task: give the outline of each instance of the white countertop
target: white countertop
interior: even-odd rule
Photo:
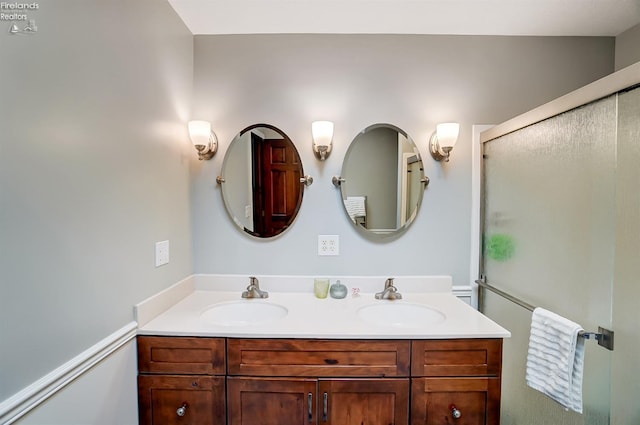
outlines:
[[[510,338],[510,332],[500,326],[449,292],[413,292],[410,283],[404,284],[408,291],[403,291],[403,286],[397,282],[398,291],[403,294],[403,300],[376,300],[373,292],[362,292],[353,297],[351,287],[346,299],[317,299],[310,290],[302,292],[276,291],[261,284],[270,293],[268,299],[241,299],[241,291],[215,290],[216,285],[195,285],[185,297],[141,326],[138,333],[142,335],[242,337],[255,338],[317,338],[352,339],[409,339],[482,338]],[[230,325],[209,323],[201,318],[201,314],[214,304],[231,302],[242,303],[269,303],[286,307],[287,315],[281,318],[251,323]],[[438,323],[423,325],[419,323],[397,325],[387,324],[385,318],[374,324],[361,318],[357,313],[360,307],[384,303],[422,305],[442,313],[445,318]],[[442,291],[442,285],[434,287],[437,291]],[[364,283],[362,289],[368,289]]]

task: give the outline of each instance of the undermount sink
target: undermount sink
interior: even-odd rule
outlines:
[[[201,313],[201,319],[207,323],[215,325],[228,326],[246,326],[255,324],[268,322],[284,318],[288,313],[288,309],[281,305],[260,300],[246,299],[244,300],[234,301],[215,304],[209,307]]]
[[[365,321],[376,325],[407,328],[418,328],[443,322],[446,316],[441,312],[424,305],[400,302],[396,301],[383,301],[376,304],[371,304],[360,308],[357,312],[357,316]]]

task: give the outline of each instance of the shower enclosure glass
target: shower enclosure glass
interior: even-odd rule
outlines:
[[[483,249],[482,272],[488,283],[534,306],[543,307],[579,323],[588,331],[597,331],[599,326],[616,331],[623,321],[618,305],[633,317],[633,326],[637,326],[638,289],[632,277],[640,276],[637,258],[640,251],[639,183],[640,145],[640,95],[637,89],[615,94],[549,118],[486,142],[483,146]],[[483,312],[512,332],[512,339],[505,340],[504,353],[502,407],[502,424],[609,425],[617,404],[632,404],[628,408],[638,413],[637,392],[619,389],[616,382],[626,376],[630,387],[640,374],[636,344],[618,347],[612,352],[591,341],[586,342],[583,390],[584,414],[568,412],[549,398],[527,387],[525,381],[525,367],[531,312],[485,289],[479,305]],[[625,372],[614,367],[613,356],[625,354],[629,357]],[[628,417],[619,423],[638,423],[638,417]],[[616,343],[623,336],[616,332]]]

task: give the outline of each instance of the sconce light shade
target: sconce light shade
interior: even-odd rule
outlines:
[[[441,123],[436,126],[436,131],[431,136],[429,144],[430,152],[433,158],[437,161],[442,161],[449,162],[450,153],[458,139],[459,131],[459,123],[449,122],[451,123]]]
[[[207,121],[193,120],[195,121],[189,121],[188,125],[190,138],[198,152],[199,160],[207,159],[208,160],[212,158],[216,153],[218,144],[216,135],[211,129],[211,124]]]
[[[329,155],[332,149],[332,142],[334,127],[334,123],[330,121],[316,121],[312,123],[313,151],[315,155],[319,160],[324,161]]]

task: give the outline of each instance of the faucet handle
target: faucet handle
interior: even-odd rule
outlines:
[[[258,279],[251,275],[249,284],[246,289],[241,296],[243,298],[268,298],[268,292],[260,290],[259,283]]]
[[[385,282],[385,288],[387,287],[394,286],[394,279],[396,278],[388,278]]]

